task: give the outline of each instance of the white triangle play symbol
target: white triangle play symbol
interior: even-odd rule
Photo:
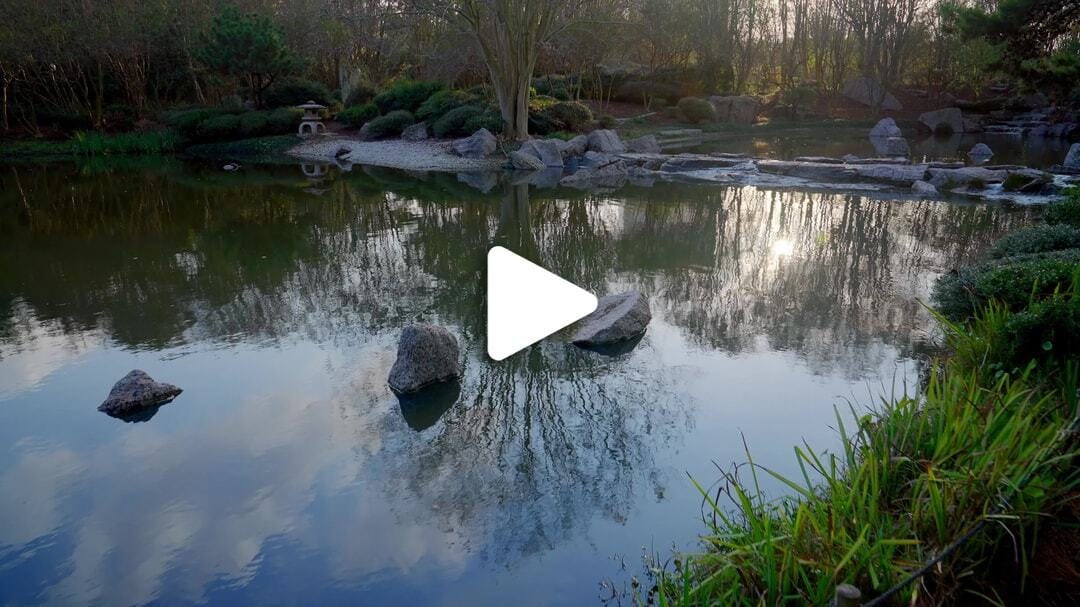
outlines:
[[[502,247],[494,247],[487,253],[487,333],[488,355],[495,360],[501,360],[588,315],[597,308],[597,297],[589,292]]]

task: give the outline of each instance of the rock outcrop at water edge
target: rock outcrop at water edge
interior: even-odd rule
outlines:
[[[901,137],[902,133],[899,127],[892,117],[887,117],[880,120],[871,130],[869,134],[870,138],[878,138]]]
[[[603,346],[633,339],[641,335],[646,329],[651,319],[651,313],[647,298],[637,290],[606,296],[599,298],[597,309],[581,321],[572,339],[573,344],[584,347],[592,347]]]
[[[588,150],[608,154],[618,154],[626,151],[625,145],[615,131],[607,129],[598,129],[588,134],[587,144]]]
[[[542,170],[546,167],[541,160],[535,156],[519,150],[510,153],[509,157],[512,167],[516,170],[522,170],[535,171]]]
[[[462,373],[461,354],[457,339],[447,328],[438,325],[424,324],[415,324],[406,327],[402,332],[398,346],[397,357],[391,369],[388,380],[390,387],[397,393],[413,393],[433,385],[461,378]]]
[[[563,167],[563,156],[559,145],[553,140],[548,140],[537,139],[524,142],[519,149],[521,153],[533,156],[541,162],[542,167],[559,168]]]
[[[454,141],[453,146],[454,151],[461,157],[478,159],[483,158],[494,152],[497,148],[497,140],[494,135],[486,129],[481,128],[472,135],[468,137]]]
[[[174,385],[156,381],[143,371],[137,369],[131,371],[114,385],[105,401],[99,405],[98,410],[116,417],[122,417],[136,414],[146,409],[168,403],[181,393],[182,389]]]

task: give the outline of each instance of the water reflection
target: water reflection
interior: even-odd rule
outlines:
[[[782,453],[802,435],[827,436],[825,425],[812,423],[834,395],[919,351],[929,318],[918,303],[936,274],[971,260],[987,242],[1026,219],[1026,211],[1000,207],[694,186],[668,186],[600,195],[486,182],[483,176],[409,175],[369,167],[325,174],[316,193],[297,169],[251,168],[233,173],[173,165],[111,171],[19,168],[0,182],[0,431],[6,451],[0,452],[0,603],[289,602],[431,602],[447,596],[494,603],[493,589],[520,596],[580,603],[610,571],[607,556],[657,532],[660,541],[692,541],[695,504],[684,471],[737,454],[731,431],[769,426]],[[497,364],[484,356],[483,271],[486,250],[498,243],[598,293],[637,288],[650,297],[655,322],[633,350],[610,357],[551,339]],[[420,402],[398,399],[385,385],[400,327],[417,320],[448,324],[465,344],[465,378]],[[131,368],[161,369],[186,392],[145,424],[119,424],[93,409],[114,380]],[[778,420],[765,400],[779,373],[804,402]]]

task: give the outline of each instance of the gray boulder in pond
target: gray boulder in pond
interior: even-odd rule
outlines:
[[[879,81],[866,77],[860,77],[846,82],[842,91],[843,96],[849,99],[868,107],[879,107],[885,110],[897,111],[902,110],[903,106],[895,96],[888,92]]]
[[[453,146],[454,151],[460,156],[467,158],[484,158],[495,151],[497,147],[497,140],[494,135],[486,129],[481,128],[472,135],[468,137],[454,141]]]
[[[624,153],[626,149],[624,144],[616,132],[608,129],[598,129],[589,133],[587,137],[587,144],[588,150],[608,154],[617,154]]]
[[[397,357],[389,375],[388,382],[391,388],[398,393],[412,393],[431,385],[460,378],[462,374],[460,351],[457,339],[445,327],[427,324],[416,324],[405,327],[402,332],[398,347]]]
[[[143,371],[137,369],[131,371],[114,385],[105,401],[99,406],[98,410],[114,416],[122,416],[136,413],[144,409],[167,403],[183,392],[179,387],[169,384],[156,381]]]
[[[968,153],[968,156],[977,159],[987,159],[993,156],[993,151],[986,143],[976,143]]]
[[[869,135],[872,138],[902,137],[902,133],[899,127],[892,117],[887,117],[880,120],[871,130]]]
[[[648,300],[637,290],[606,296],[599,298],[597,309],[591,314],[582,320],[572,339],[574,344],[587,347],[607,345],[635,338],[644,332],[651,318]]]
[[[874,147],[877,154],[888,157],[906,157],[910,155],[910,148],[906,139],[902,137],[892,137],[880,138],[872,137],[871,142]]]
[[[1080,169],[1080,143],[1073,143],[1068,151],[1063,164],[1066,168]]]

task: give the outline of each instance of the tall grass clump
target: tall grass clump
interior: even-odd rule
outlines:
[[[178,148],[180,139],[176,133],[170,130],[153,131],[113,134],[94,132],[77,132],[70,142],[74,154],[83,156],[102,155],[133,155],[162,154],[172,152]]]

